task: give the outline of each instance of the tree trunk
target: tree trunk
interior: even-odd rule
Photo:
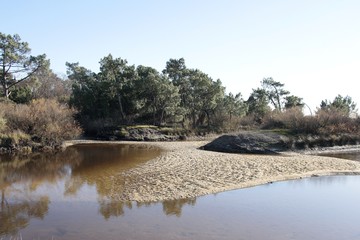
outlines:
[[[207,118],[207,126],[209,129],[210,125],[210,115],[208,111],[207,110],[205,111]]]
[[[4,94],[6,98],[9,98],[10,94],[9,88],[6,86],[2,87],[4,88]]]
[[[5,191],[6,190],[2,189],[1,202],[1,211],[4,211],[5,207]]]
[[[156,122],[156,109],[154,106],[153,111],[153,125],[157,126],[155,125],[157,125]]]
[[[165,110],[165,108],[163,108],[161,112],[159,124],[160,126],[163,122]]]
[[[192,114],[193,126],[194,130],[197,126],[196,117],[196,113],[194,112]]]
[[[125,120],[126,116],[123,110],[122,101],[121,100],[121,96],[122,95],[118,94],[118,98],[119,108],[122,120]]]

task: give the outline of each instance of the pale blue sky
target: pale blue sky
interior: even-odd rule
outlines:
[[[7,34],[18,34],[29,43],[33,54],[46,53],[51,62],[51,67],[55,73],[66,74],[65,62],[77,62],[97,73],[100,59],[110,53],[115,57],[127,59],[130,64],[151,66],[161,71],[170,58],[185,58],[186,64],[189,68],[197,68],[208,74],[214,79],[220,78],[227,90],[234,93],[241,92],[246,100],[253,88],[258,88],[263,77],[271,77],[285,84],[285,88],[293,94],[300,96],[314,111],[323,99],[332,99],[338,94],[349,95],[360,105],[359,83],[360,77],[360,0],[192,0],[101,0],[16,0],[1,2],[1,24],[0,31]]]

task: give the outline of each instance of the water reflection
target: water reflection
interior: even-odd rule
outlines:
[[[107,220],[111,217],[119,217],[125,215],[125,209],[131,210],[135,205],[137,209],[138,208],[155,206],[160,203],[144,202],[123,202],[115,200],[106,200],[102,199],[98,201],[100,206],[99,210],[100,214]],[[161,202],[163,213],[168,216],[172,216],[181,217],[183,206],[195,206],[196,202],[196,198],[190,198],[187,199],[168,200]]]
[[[181,217],[182,209],[185,205],[195,206],[196,202],[196,198],[191,198],[187,199],[171,200],[165,201],[162,203],[163,207],[163,212],[167,215],[173,215],[179,217]]]
[[[19,156],[0,155],[0,189],[1,193],[0,234],[9,234],[13,235],[22,228],[26,227],[31,218],[44,218],[49,210],[50,199],[59,200],[58,194],[62,195],[64,199],[76,196],[80,190],[81,192],[94,186],[96,190],[96,194],[90,193],[87,197],[87,201],[98,201],[100,208],[99,212],[107,219],[111,216],[122,216],[124,205],[131,208],[131,203],[122,203],[114,200],[117,195],[121,193],[125,183],[121,177],[122,172],[143,163],[152,158],[157,157],[161,150],[149,147],[126,145],[115,145],[103,144],[97,145],[91,144],[86,144],[69,147],[63,152],[56,154],[36,154],[29,156]],[[64,183],[62,187],[58,185]]]
[[[359,187],[360,181],[359,177],[323,177],[283,182],[196,198],[175,200],[153,203],[120,202],[118,197],[126,186],[122,177],[121,172],[142,164],[159,154],[159,150],[115,145],[81,145],[69,148],[65,151],[54,156],[38,155],[31,157],[17,157],[10,161],[8,157],[1,156],[0,169],[1,210],[0,215],[0,239],[6,239],[21,234],[26,239],[100,239],[116,239],[120,236],[125,239],[280,239],[359,239],[360,232],[357,224],[360,220],[360,211],[357,206],[360,199]]]
[[[29,189],[24,189],[10,187],[6,189],[1,189],[1,195],[0,218],[0,234],[9,234],[13,235],[17,233],[20,229],[25,228],[28,224],[31,218],[36,218],[43,219],[47,213],[49,209],[49,205],[50,201],[48,196],[29,196]],[[27,196],[25,200],[22,196],[20,199],[16,199],[12,193],[15,193],[16,195]],[[7,195],[12,196],[8,199]]]
[[[64,177],[68,173],[67,169],[80,164],[81,160],[77,155],[77,151],[73,149],[69,149],[69,150],[63,153],[54,155],[44,154],[38,154],[30,156],[21,156],[23,155],[15,156],[0,156],[0,187],[2,187],[16,183],[23,182],[31,182],[35,187],[37,183],[40,183],[44,181],[52,182],[56,182],[60,178]]]
[[[360,153],[358,152],[344,152],[342,153],[332,153],[318,154],[321,156],[327,156],[332,157],[345,159],[357,161],[360,161]]]
[[[124,215],[124,208],[131,209],[132,209],[133,205],[132,202],[124,202],[112,200],[108,201],[104,200],[100,200],[99,203],[100,206],[99,211],[103,217],[107,220],[111,217],[119,217],[123,215]]]

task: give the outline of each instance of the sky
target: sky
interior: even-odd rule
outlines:
[[[1,0],[1,11],[0,32],[7,34],[19,34],[22,40],[28,42],[33,55],[46,54],[51,63],[51,69],[61,76],[66,76],[66,62],[76,63],[98,73],[100,59],[110,54],[117,58],[126,59],[129,64],[150,66],[161,72],[170,58],[184,58],[187,67],[203,71],[215,80],[220,79],[228,92],[241,93],[245,101],[264,78],[272,77],[274,80],[285,84],[284,88],[302,99],[314,112],[324,99],[333,100],[339,93],[343,96],[349,95],[360,106],[359,82],[360,76],[360,0],[160,0],[13,0],[9,1]]]

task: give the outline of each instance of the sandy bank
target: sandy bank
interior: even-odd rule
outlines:
[[[208,142],[196,141],[198,142],[130,142],[134,144],[143,144],[160,147],[165,150],[162,155],[154,159],[149,161],[138,167],[119,174],[123,187],[119,192],[114,192],[111,198],[118,200],[146,202],[185,198],[193,197],[235,189],[258,185],[276,181],[296,179],[304,177],[341,174],[360,174],[360,162],[351,161],[328,157],[315,156],[295,153],[286,153],[279,155],[260,155],[234,154],[222,153],[199,150],[198,147],[202,146]]]

